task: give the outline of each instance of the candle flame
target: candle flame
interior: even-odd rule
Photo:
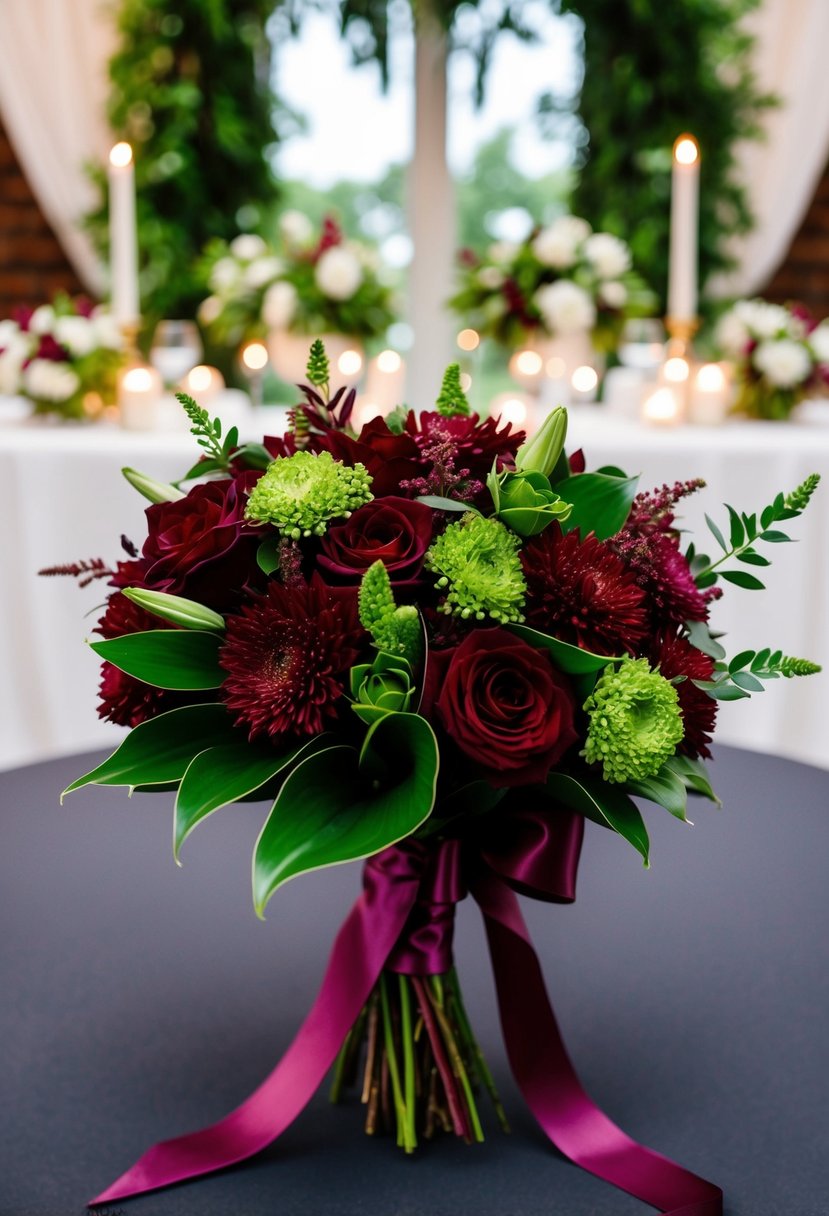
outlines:
[[[122,141],[114,145],[111,150],[109,155],[110,163],[115,167],[123,168],[131,163],[133,156],[132,148],[129,143]]]
[[[250,372],[258,372],[264,369],[268,362],[268,352],[266,347],[262,343],[254,341],[245,346],[241,353],[241,358],[244,365]]]
[[[700,156],[699,146],[696,140],[693,136],[685,134],[678,137],[675,142],[673,152],[675,161],[681,165],[690,166],[697,162]]]

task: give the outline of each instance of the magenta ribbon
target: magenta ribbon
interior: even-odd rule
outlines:
[[[722,1216],[721,1189],[632,1140],[598,1109],[582,1088],[565,1048],[546,990],[539,962],[520,911],[514,891],[557,902],[573,901],[584,820],[543,801],[500,817],[495,833],[473,847],[453,839],[430,849],[418,840],[400,843],[370,859],[365,866],[364,889],[337,936],[317,1000],[282,1060],[255,1092],[221,1121],[197,1132],[156,1144],[89,1205],[109,1203],[231,1166],[263,1150],[293,1122],[317,1090],[385,967],[411,974],[439,974],[450,969],[454,906],[469,890],[483,912],[496,984],[501,1022],[511,1068],[525,1100],[550,1140],[574,1163],[672,1216]]]

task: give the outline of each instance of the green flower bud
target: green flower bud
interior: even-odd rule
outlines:
[[[209,608],[195,601],[167,593],[137,588],[124,588],[122,594],[146,611],[181,627],[200,630],[224,631],[225,625],[223,617]]]
[[[589,763],[602,763],[604,781],[615,783],[645,779],[656,774],[664,762],[672,756],[683,737],[684,731],[676,687],[650,667],[646,659],[625,660],[618,668],[607,667],[583,707],[589,718],[586,746],[582,754]]]
[[[551,475],[563,450],[566,437],[568,417],[566,409],[560,406],[550,413],[537,433],[520,447],[516,455],[516,467],[519,471],[543,473],[547,478]]]
[[[495,512],[499,519],[515,532],[524,537],[530,537],[538,534],[555,520],[564,521],[570,514],[573,507],[552,490],[547,476],[539,472],[506,472],[499,475],[492,472],[487,481],[495,506]]]
[[[124,467],[121,471],[126,480],[140,493],[151,502],[155,504],[170,501],[176,501],[185,497],[184,493],[176,487],[170,484],[160,482],[129,467]]]
[[[380,650],[403,656],[408,662],[416,663],[421,656],[423,641],[422,628],[419,613],[413,605],[396,606],[387,570],[382,561],[377,560],[364,574],[360,586],[358,604],[361,624],[370,633],[375,644]]]

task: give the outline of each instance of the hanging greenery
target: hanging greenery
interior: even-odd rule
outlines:
[[[737,177],[735,153],[738,142],[762,136],[761,118],[775,100],[759,90],[750,62],[754,40],[741,23],[745,14],[759,5],[757,0],[574,0],[560,0],[560,11],[577,15],[583,22],[584,77],[574,104],[586,131],[584,160],[576,179],[572,208],[597,227],[623,236],[631,245],[635,264],[664,301],[667,278],[671,153],[675,137],[687,130],[695,135],[701,147],[700,229],[700,283],[734,264],[728,256],[729,237],[750,230],[752,218],[747,191]],[[554,125],[561,113],[560,106],[550,98],[541,106]]]
[[[266,154],[276,138],[273,123],[274,100],[269,86],[269,48],[264,25],[276,6],[273,0],[140,0],[121,0],[117,18],[118,48],[110,63],[111,93],[108,115],[113,132],[134,145],[143,311],[149,322],[163,316],[192,317],[203,293],[195,271],[199,254],[210,237],[232,238],[240,229],[255,229],[277,192]],[[104,254],[108,243],[105,168],[93,170],[101,188],[102,205],[89,219],[90,228]]]

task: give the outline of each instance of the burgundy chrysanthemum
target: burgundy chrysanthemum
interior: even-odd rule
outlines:
[[[681,675],[688,678],[676,685],[676,689],[685,729],[685,735],[679,750],[692,756],[710,757],[709,745],[716,721],[718,703],[695,685],[692,680],[711,680],[714,669],[713,660],[695,647],[684,637],[676,635],[664,638],[654,651],[652,660],[665,678],[672,679]]]
[[[558,524],[553,524],[528,543],[521,556],[528,588],[526,618],[529,624],[562,640],[600,654],[618,655],[624,652],[634,653],[646,635],[648,624],[645,596],[630,573],[608,545],[591,534],[581,541],[578,528],[564,536]]]
[[[656,532],[639,534],[622,532],[613,542],[613,547],[633,575],[637,584],[646,594],[655,628],[661,629],[672,624],[678,625],[685,621],[703,621],[708,619],[708,596],[697,588],[689,565],[679,548],[678,538],[666,533]]]
[[[226,639],[218,662],[228,674],[220,693],[236,717],[237,724],[249,727],[249,738],[287,734],[305,736],[318,734],[337,712],[337,703],[345,690],[345,675],[357,657],[357,646],[361,635],[354,592],[339,595],[318,582],[306,587],[287,588],[273,581],[265,594],[255,596],[240,614],[226,619]]]
[[[153,687],[126,674],[106,660],[102,665],[99,692],[98,716],[119,725],[134,727],[163,711],[185,702],[181,694]],[[109,597],[106,609],[94,631],[107,639],[143,631],[168,627],[163,620],[145,611],[118,591]]]

